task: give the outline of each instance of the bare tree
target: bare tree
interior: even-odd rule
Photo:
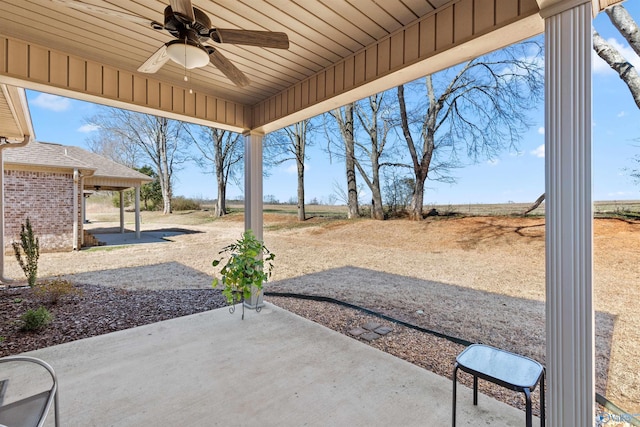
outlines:
[[[189,127],[189,134],[202,156],[195,160],[199,166],[209,171],[211,167],[216,176],[217,190],[217,199],[215,213],[216,217],[221,217],[227,214],[226,205],[226,192],[229,179],[234,179],[237,175],[238,171],[242,168],[243,150],[243,141],[239,133],[213,128],[203,127],[199,127],[198,137]]]
[[[371,96],[357,103],[355,110],[365,136],[361,139],[356,139],[355,144],[357,152],[354,157],[355,165],[363,179],[369,188],[372,196],[371,217],[380,220],[384,220],[384,213],[381,188],[381,167],[390,165],[383,162],[383,154],[388,141],[388,134],[392,127],[391,111],[386,104],[386,93],[381,93]]]
[[[543,88],[542,45],[536,41],[528,41],[470,61],[462,65],[425,78],[425,85],[417,88],[414,98],[425,102],[416,101],[410,108],[405,95],[405,86],[398,86],[397,91],[402,133],[409,151],[415,184],[411,200],[409,216],[414,220],[422,220],[423,212],[425,181],[429,178],[433,180],[452,180],[448,173],[455,165],[460,152],[464,152],[473,161],[483,158],[491,159],[503,150],[515,146],[529,125],[527,113],[541,97]]]
[[[126,139],[119,135],[111,135],[104,132],[97,132],[86,139],[86,143],[91,151],[106,157],[116,162],[131,168],[135,168],[139,166],[142,155],[138,146],[134,144],[127,143]]]
[[[293,125],[267,135],[264,141],[265,151],[269,154],[264,157],[271,159],[268,164],[278,165],[290,160],[295,161],[297,174],[297,198],[298,220],[303,222],[306,218],[305,207],[304,177],[306,154],[305,155],[306,147],[312,143],[310,135],[313,129],[312,119],[307,119]]]
[[[347,183],[347,191],[346,200],[348,211],[346,216],[350,219],[359,217],[358,193],[358,189],[356,177],[355,160],[354,115],[355,104],[351,103],[329,112],[330,116],[334,118],[338,126],[344,149],[345,168]]]
[[[98,136],[96,140],[109,141],[118,141],[123,144],[133,144],[140,150],[141,155],[150,161],[159,180],[163,199],[163,214],[171,214],[172,180],[174,171],[187,160],[186,152],[187,144],[184,138],[184,123],[175,120],[108,107],[102,107],[100,112],[86,120],[87,124],[95,125],[98,129]]]

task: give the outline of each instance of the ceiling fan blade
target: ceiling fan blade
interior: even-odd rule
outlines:
[[[216,66],[225,76],[235,84],[240,87],[244,87],[250,84],[250,80],[234,65],[224,56],[216,49],[208,48],[210,60],[212,64]]]
[[[211,39],[219,43],[229,43],[254,46],[285,49],[289,49],[289,42],[287,34],[282,32],[257,31],[249,30],[227,29],[216,29],[211,30],[210,35]]]
[[[109,8],[86,3],[74,0],[51,0],[55,3],[63,5],[67,7],[82,11],[92,12],[113,17],[148,26],[150,25],[163,27],[163,25],[158,23],[155,21],[140,16]]]
[[[170,58],[167,53],[167,46],[163,45],[153,54],[139,67],[137,71],[144,73],[154,73],[158,71]]]
[[[174,13],[179,15],[192,24],[195,20],[195,17],[191,0],[170,0],[170,4],[171,8]]]

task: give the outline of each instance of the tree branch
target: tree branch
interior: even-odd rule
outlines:
[[[593,30],[593,47],[596,53],[615,71],[628,87],[636,104],[640,109],[640,77],[635,67],[624,58],[615,47],[610,44],[603,38],[599,34],[596,30]]]

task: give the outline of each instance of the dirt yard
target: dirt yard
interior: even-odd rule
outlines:
[[[266,213],[265,242],[276,256],[273,280],[267,287],[268,291],[291,292],[328,296],[373,309],[430,329],[471,341],[486,343],[527,355],[544,363],[545,349],[544,310],[545,290],[544,219],[504,217],[434,217],[419,223],[400,220],[378,222],[364,219],[351,222],[317,217],[300,224],[289,215]],[[105,285],[128,289],[189,289],[210,287],[212,270],[211,261],[220,249],[240,236],[244,224],[239,213],[214,222],[206,213],[179,213],[166,217],[143,213],[143,230],[179,227],[196,232],[171,237],[172,242],[98,248],[72,253],[49,253],[40,255],[39,277],[66,275],[76,283]],[[611,219],[596,219],[594,245],[597,376],[597,391],[619,406],[632,413],[640,413],[640,312],[637,308],[640,297],[640,222]],[[114,214],[90,213],[93,228],[114,226]],[[23,277],[15,261],[8,255],[5,262],[6,275],[15,278]]]

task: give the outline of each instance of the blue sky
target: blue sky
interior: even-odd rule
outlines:
[[[640,184],[636,184],[628,175],[628,169],[640,166],[632,160],[636,155],[640,155],[640,111],[636,106],[626,86],[612,70],[594,54],[593,69],[593,176],[594,200],[611,200],[640,199]],[[532,202],[544,191],[544,114],[542,102],[537,110],[531,113],[532,126],[519,145],[517,152],[506,152],[494,160],[471,165],[455,171],[457,182],[453,184],[427,182],[424,204],[445,204]],[[97,107],[92,104],[28,90],[29,104],[37,140],[86,147],[85,142],[93,129],[85,125],[83,119],[94,114]],[[344,186],[344,165],[338,162],[330,163],[328,155],[321,150],[325,144],[320,142],[306,150],[309,158],[306,164],[305,189],[307,201],[315,198],[327,202],[334,191],[334,183]],[[174,195],[212,199],[216,197],[215,177],[205,173],[194,164],[188,164],[178,174],[174,186]],[[272,169],[264,184],[264,194],[274,196],[283,203],[296,196],[296,175],[294,162],[289,162]],[[640,60],[612,26],[603,12],[594,20],[594,26],[604,38],[615,44],[640,71]],[[640,1],[623,4],[640,24]],[[228,193],[229,198],[243,195],[241,189],[231,183]],[[369,198],[363,193],[363,201]]]

